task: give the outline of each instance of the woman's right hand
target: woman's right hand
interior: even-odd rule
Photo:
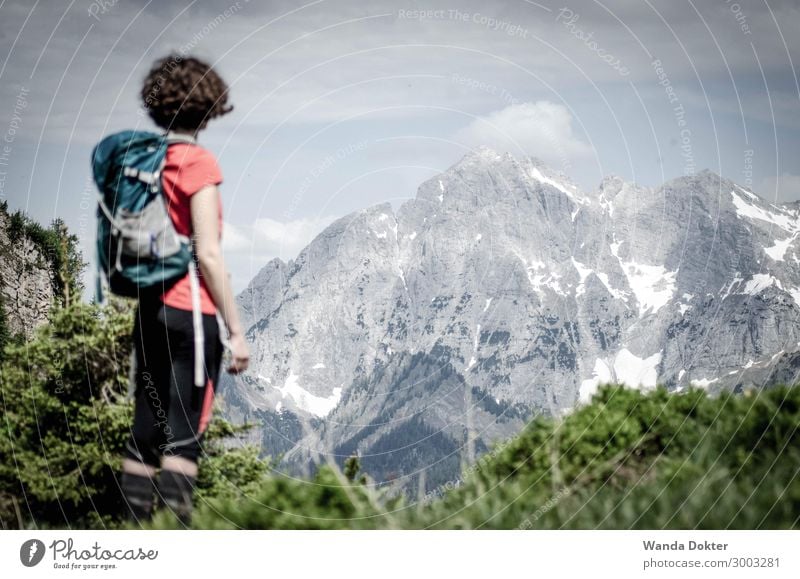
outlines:
[[[243,334],[232,334],[229,339],[231,354],[231,363],[227,370],[230,374],[238,374],[245,371],[248,367],[250,354],[248,345]]]

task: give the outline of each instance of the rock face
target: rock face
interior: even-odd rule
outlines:
[[[387,202],[342,217],[317,236],[293,261],[270,261],[238,299],[247,319],[253,352],[251,376],[227,381],[222,396],[228,413],[261,421],[265,454],[283,453],[287,465],[358,453],[367,471],[380,481],[399,477],[413,485],[424,468],[428,488],[457,477],[459,465],[486,449],[490,442],[514,434],[534,413],[559,414],[590,398],[600,383],[617,380],[638,388],[653,388],[657,382],[677,391],[694,384],[715,391],[796,380],[800,339],[800,213],[795,205],[777,206],[710,171],[675,179],[654,190],[607,177],[595,192],[582,192],[564,176],[536,161],[480,149],[420,186],[416,198],[403,203],[396,215]]]
[[[12,242],[8,234],[10,217],[4,210],[0,210],[0,293],[6,328],[10,333],[27,335],[40,325],[46,323],[53,301],[54,295],[50,263],[35,244],[27,238]]]

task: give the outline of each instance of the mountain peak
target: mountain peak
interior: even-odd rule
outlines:
[[[762,202],[743,188],[708,171],[676,179],[658,188],[640,186],[610,174],[587,199],[566,178],[536,158],[512,156],[481,146],[420,186],[418,194],[394,212],[388,202],[356,211],[330,225],[287,266],[275,260],[239,299],[253,347],[253,371],[264,383],[262,390],[242,387],[224,394],[246,413],[260,412],[281,424],[281,437],[291,416],[310,419],[310,430],[298,427],[288,442],[299,462],[308,448],[326,448],[339,455],[376,455],[409,440],[409,430],[397,424],[406,416],[420,417],[412,431],[423,439],[430,430],[441,434],[435,446],[405,463],[392,459],[392,468],[404,473],[456,453],[463,442],[464,404],[471,403],[472,425],[484,445],[520,427],[533,412],[558,413],[591,396],[602,383],[613,381],[648,390],[661,383],[675,390],[695,385],[716,392],[742,386],[741,369],[762,372],[751,383],[767,383],[767,370],[800,344],[800,224],[797,213]]]
[[[507,165],[517,167],[532,166],[549,175],[557,176],[561,179],[569,179],[566,175],[555,171],[546,163],[538,157],[525,155],[526,156],[517,157],[510,152],[506,151],[501,153],[485,145],[481,145],[466,153],[462,158],[448,169],[463,168],[468,168],[473,169],[476,164],[485,165],[498,166]]]
[[[420,187],[418,197],[428,201],[437,200],[442,202],[450,183],[470,181],[480,175],[489,174],[489,181],[501,180],[507,183],[516,183],[524,188],[535,188],[543,185],[555,188],[575,202],[582,203],[584,196],[577,185],[565,174],[555,170],[539,158],[531,156],[518,158],[509,152],[500,153],[486,146],[479,146],[469,152],[443,173],[429,180]]]
[[[506,152],[504,156],[495,150],[485,145],[481,145],[471,150],[463,156],[460,162],[476,160],[485,161],[496,161],[501,159],[505,156],[507,158],[512,156]]]

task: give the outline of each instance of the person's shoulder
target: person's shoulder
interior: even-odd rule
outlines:
[[[210,163],[217,164],[216,156],[209,150],[198,144],[184,143],[179,143],[170,146],[170,151],[175,157],[179,158],[182,162],[191,163]]]
[[[219,185],[223,180],[221,170],[214,154],[200,145],[187,143],[181,143],[169,146],[165,169],[174,176],[177,187],[187,195],[191,195],[210,184]]]

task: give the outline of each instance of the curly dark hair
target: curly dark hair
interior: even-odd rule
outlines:
[[[211,66],[196,58],[171,54],[155,62],[144,81],[141,91],[142,102],[149,115],[158,126],[165,129],[192,131],[203,129],[211,119],[224,115],[233,110],[233,106],[227,104],[229,88]]]

